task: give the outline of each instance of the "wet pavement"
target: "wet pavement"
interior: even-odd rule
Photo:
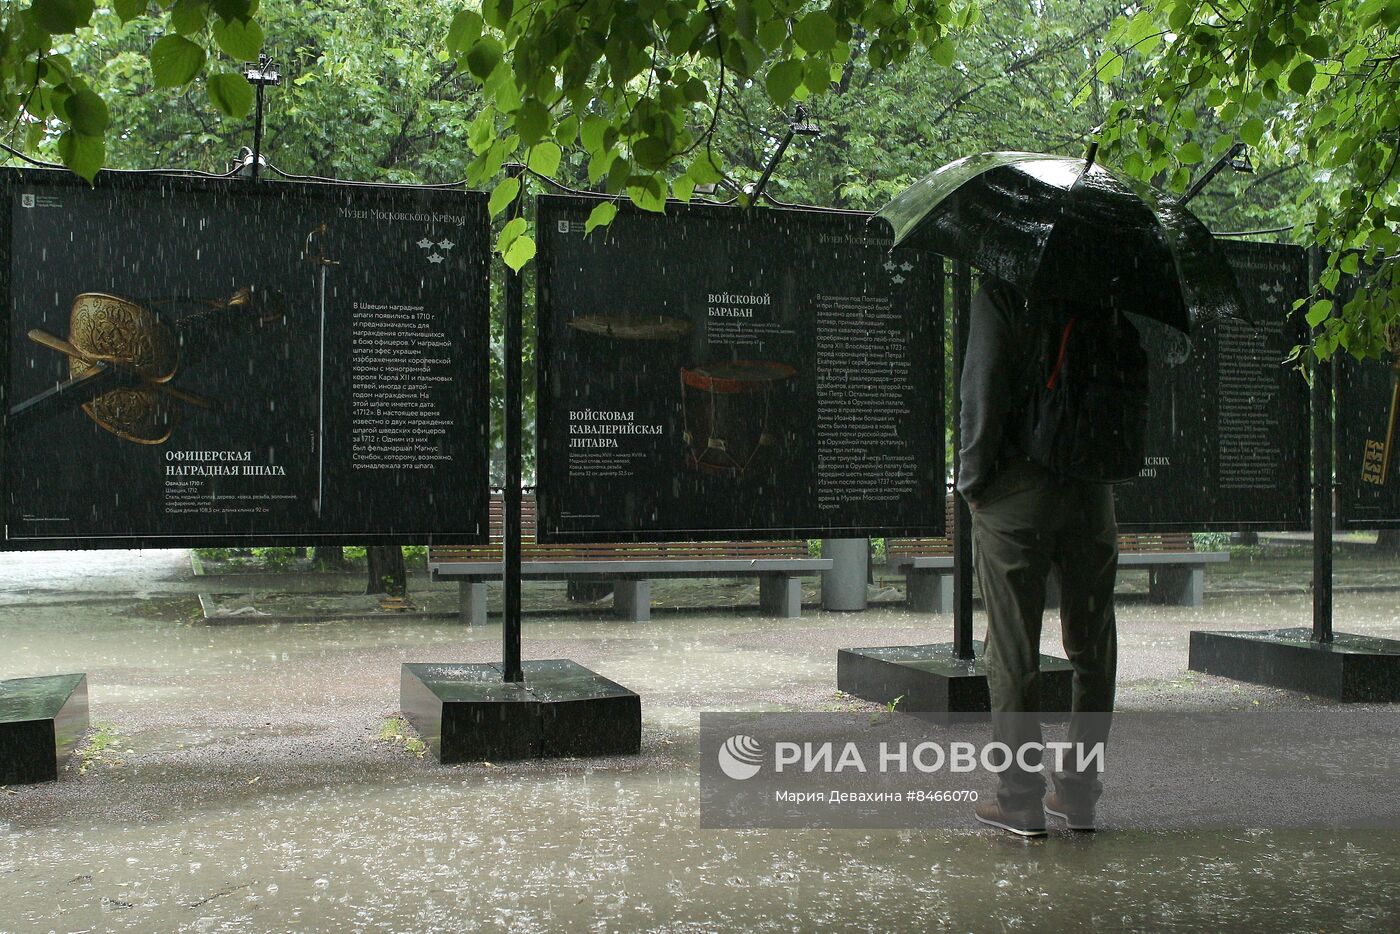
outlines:
[[[836,648],[947,639],[950,622],[888,605],[860,614],[810,613],[802,621],[769,620],[750,612],[660,612],[647,624],[624,623],[602,614],[533,613],[524,629],[526,658],[569,657],[641,693],[645,720],[641,757],[444,768],[416,755],[395,721],[399,664],[405,661],[487,661],[499,658],[499,624],[469,630],[447,619],[396,619],[210,626],[202,621],[197,595],[209,585],[192,575],[186,552],[7,555],[0,565],[0,678],[83,670],[89,672],[94,737],[58,783],[0,790],[0,931],[89,931],[836,930],[1357,930],[1395,929],[1400,907],[1400,834],[1238,831],[1061,835],[1031,845],[970,828],[965,831],[708,831],[698,829],[697,724],[701,710],[860,710],[866,706],[834,692]],[[1127,597],[1120,608],[1121,707],[1133,709],[1297,709],[1323,703],[1301,695],[1198,675],[1185,670],[1188,630],[1306,625],[1310,604],[1292,568],[1274,591],[1213,592],[1202,609],[1155,607]],[[1338,629],[1400,638],[1400,597],[1365,589],[1337,597]],[[318,589],[279,576],[278,590]]]

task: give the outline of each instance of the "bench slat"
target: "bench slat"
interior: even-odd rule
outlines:
[[[522,496],[522,561],[534,563],[547,562],[586,562],[787,561],[811,559],[806,540],[714,542],[567,543],[545,544],[537,542],[537,513],[535,496]],[[432,546],[429,552],[429,566],[455,564],[490,564],[502,561],[502,550],[504,506],[501,496],[495,494],[490,501],[490,544],[470,546]]]

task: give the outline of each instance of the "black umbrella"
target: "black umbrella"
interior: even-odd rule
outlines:
[[[895,245],[911,241],[1010,282],[1025,295],[1037,299],[1108,300],[1122,310],[1152,318],[1184,331],[1199,322],[1225,316],[1244,318],[1243,305],[1231,268],[1206,226],[1177,201],[1086,159],[1021,152],[988,152],[950,162],[905,190],[876,214],[893,228]]]

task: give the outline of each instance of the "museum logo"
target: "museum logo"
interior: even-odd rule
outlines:
[[[21,195],[21,206],[25,208],[34,208],[36,203],[35,195],[31,193],[25,193]]]
[[[729,778],[738,781],[742,781],[752,778],[761,770],[762,750],[760,743],[752,737],[744,734],[732,735],[720,748],[717,755],[720,770]]]

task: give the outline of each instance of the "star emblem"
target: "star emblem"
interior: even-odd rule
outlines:
[[[896,284],[901,284],[905,281],[905,277],[899,275],[895,275],[892,280]]]
[[[887,261],[884,265],[885,270],[888,272],[893,272],[897,268],[893,261]]]
[[[899,268],[906,272],[912,271],[914,267],[910,262],[906,261]]]
[[[445,258],[436,252],[427,256],[428,262],[435,264],[441,263]]]

